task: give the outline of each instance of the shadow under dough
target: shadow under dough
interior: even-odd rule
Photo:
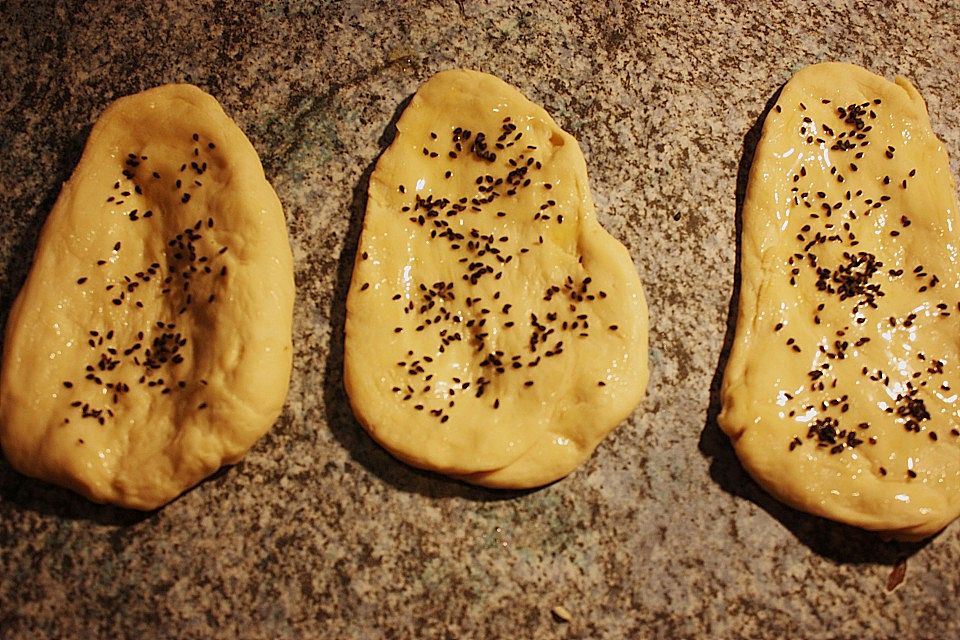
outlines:
[[[364,170],[354,189],[349,209],[349,224],[338,261],[334,292],[328,311],[331,329],[328,355],[325,366],[323,389],[326,421],[333,436],[349,453],[351,458],[387,484],[400,490],[432,497],[460,497],[478,501],[495,501],[509,499],[532,492],[526,491],[494,490],[472,485],[437,474],[412,467],[394,458],[370,437],[353,415],[344,386],[343,373],[345,341],[346,303],[367,203],[367,194],[371,176],[383,152],[393,141],[397,133],[396,123],[413,98],[412,94],[400,103],[379,140],[381,152]]]
[[[736,184],[736,253],[732,294],[729,302],[725,335],[710,388],[710,402],[698,446],[701,453],[710,460],[710,476],[724,491],[752,502],[776,519],[802,543],[819,555],[838,563],[850,564],[873,563],[893,565],[915,554],[930,542],[907,543],[884,540],[877,534],[799,511],[780,502],[760,487],[743,468],[728,437],[720,429],[717,419],[721,409],[720,388],[735,336],[738,303],[740,292],[743,225],[743,209],[750,169],[767,115],[777,102],[782,90],[782,85],[767,102],[762,112],[744,137]]]

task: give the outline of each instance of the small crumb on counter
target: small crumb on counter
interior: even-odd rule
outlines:
[[[559,605],[558,606],[554,606],[551,612],[554,618],[557,622],[568,623],[572,621],[573,617],[570,611],[563,606]]]
[[[886,590],[890,592],[896,589],[904,581],[906,572],[906,558],[897,562],[892,569],[887,579]]]

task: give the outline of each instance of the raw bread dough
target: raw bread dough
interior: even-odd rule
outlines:
[[[75,173],[65,185],[43,228],[29,275],[8,319],[0,388],[0,438],[6,458],[20,472],[68,487],[92,499],[138,509],[153,509],[173,499],[223,465],[236,462],[279,416],[290,376],[293,287],[292,261],[281,204],[264,175],[256,150],[211,96],[190,85],[167,85],[117,100],[97,121]]]
[[[457,70],[439,73],[422,86],[398,121],[396,138],[380,159],[370,181],[368,205],[347,304],[345,382],[355,415],[372,436],[393,454],[412,465],[456,476],[472,483],[497,487],[534,487],[562,478],[588,457],[603,437],[630,414],[641,398],[647,381],[647,312],[641,285],[628,252],[596,222],[583,156],[576,141],[545,112],[503,81],[480,72]]]
[[[826,63],[804,68],[785,85],[775,108],[768,114],[752,167],[743,213],[741,294],[736,337],[723,382],[720,426],[731,438],[746,469],[766,490],[797,509],[904,539],[918,539],[937,533],[960,514],[960,330],[960,274],[957,200],[946,154],[931,128],[923,99],[903,77],[893,83],[850,64]]]

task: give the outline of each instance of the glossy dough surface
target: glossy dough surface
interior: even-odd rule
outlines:
[[[899,77],[895,84],[851,64],[827,63],[805,68],[787,83],[765,122],[753,164],[743,211],[742,280],[736,337],[723,382],[720,426],[731,438],[746,469],[766,489],[789,505],[815,514],[904,539],[924,538],[942,529],[960,514],[960,330],[960,274],[957,200],[946,154],[931,128],[923,99],[909,82]]]
[[[0,436],[6,458],[20,472],[71,488],[94,500],[143,510],[163,505],[223,465],[235,462],[275,422],[285,399],[291,367],[292,261],[281,204],[265,178],[255,149],[213,98],[192,85],[169,85],[117,100],[96,122],[79,163],[44,225],[29,276],[9,316],[0,384]]]
[[[370,181],[368,205],[348,299],[344,380],[356,416],[375,439],[396,456],[412,465],[453,475],[478,485],[532,488],[567,475],[588,456],[607,433],[628,416],[642,396],[647,380],[647,313],[641,285],[628,252],[597,223],[580,146],[547,113],[504,82],[487,74],[461,70],[438,73],[420,88],[398,122],[396,138],[380,159]]]

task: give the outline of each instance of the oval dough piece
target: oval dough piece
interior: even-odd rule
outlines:
[[[895,84],[851,64],[826,63],[805,68],[787,83],[765,122],[751,171],[743,212],[742,279],[736,337],[723,382],[720,426],[731,438],[746,469],[767,491],[796,508],[852,525],[916,540],[937,533],[960,514],[960,412],[956,398],[960,385],[960,265],[958,261],[958,208],[947,156],[931,128],[923,99],[909,82],[899,77]]]
[[[647,312],[641,285],[627,251],[596,222],[583,156],[576,141],[559,127],[546,112],[501,80],[483,73],[459,70],[438,73],[420,88],[398,122],[396,138],[379,160],[371,177],[366,215],[347,303],[345,383],[356,417],[375,439],[397,457],[413,465],[493,487],[531,487],[546,484],[569,473],[589,455],[605,435],[629,415],[642,396],[647,380]]]
[[[192,85],[168,85],[120,99],[105,111],[93,128],[81,160],[63,189],[42,230],[31,270],[8,319],[0,388],[0,437],[7,460],[20,472],[71,488],[95,501],[149,510],[166,503],[225,464],[234,463],[269,428],[282,410],[290,375],[293,286],[292,261],[281,204],[266,179],[254,148],[213,98]]]

